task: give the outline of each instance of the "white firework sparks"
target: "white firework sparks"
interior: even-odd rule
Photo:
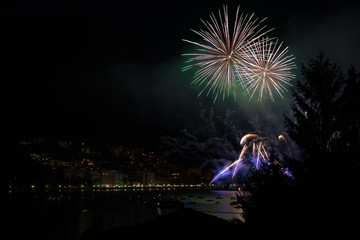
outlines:
[[[242,84],[250,98],[251,99],[257,91],[258,93],[258,99],[261,103],[264,93],[268,94],[270,98],[274,101],[274,97],[273,90],[275,90],[282,98],[284,91],[286,91],[286,86],[290,85],[290,80],[296,77],[291,72],[292,69],[296,68],[294,61],[295,57],[291,55],[286,55],[288,51],[288,46],[281,51],[282,43],[277,42],[279,40],[274,41],[271,39],[266,38],[264,39],[259,39],[249,46],[245,56],[243,58],[244,63],[242,66],[240,73],[240,77]]]
[[[186,62],[188,65],[183,68],[183,71],[193,68],[197,68],[192,83],[203,87],[198,96],[207,91],[206,95],[215,94],[214,103],[220,94],[224,100],[225,96],[229,97],[231,91],[236,100],[236,90],[239,83],[245,90],[245,94],[249,95],[251,100],[256,91],[260,92],[258,99],[261,103],[264,93],[267,93],[274,102],[273,88],[282,97],[287,85],[291,85],[290,80],[295,76],[290,72],[295,66],[292,55],[286,56],[288,48],[281,50],[282,44],[267,38],[259,39],[273,29],[265,30],[266,26],[260,26],[265,19],[262,20],[254,19],[254,14],[239,14],[240,7],[237,8],[234,25],[231,32],[229,25],[228,8],[223,6],[223,15],[219,9],[219,22],[213,12],[210,16],[210,21],[205,21],[201,20],[205,26],[206,30],[193,31],[202,38],[203,43],[183,39],[183,41],[190,43],[198,47],[195,53],[182,54],[190,57]]]
[[[191,56],[187,63],[190,64],[183,68],[184,71],[194,67],[199,67],[195,74],[192,84],[197,84],[204,87],[199,94],[200,96],[207,88],[207,96],[211,93],[215,95],[214,103],[220,93],[224,99],[226,95],[229,96],[231,91],[236,99],[237,74],[238,70],[243,64],[242,58],[249,46],[255,40],[272,30],[263,31],[266,26],[260,27],[260,25],[265,19],[258,21],[258,19],[254,19],[254,14],[249,15],[239,14],[240,7],[237,8],[233,30],[230,32],[228,13],[228,8],[224,5],[222,15],[219,9],[219,23],[213,13],[210,16],[211,22],[201,20],[205,26],[206,30],[193,31],[203,39],[204,43],[200,43],[183,39],[183,41],[190,43],[199,47],[196,53],[183,54],[183,56]]]

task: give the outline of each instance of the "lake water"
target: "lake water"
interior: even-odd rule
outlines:
[[[221,218],[228,220],[233,220],[234,218],[238,219],[243,220],[242,215],[242,208],[234,208],[234,206],[229,204],[234,201],[232,198],[235,197],[236,191],[211,190],[209,191],[198,192],[196,195],[187,195],[186,199],[180,201],[184,202],[186,207],[212,215]],[[196,202],[193,204],[186,204],[188,202]],[[175,195],[181,197],[181,195]]]
[[[36,194],[28,194],[25,196],[15,196],[10,203],[10,207],[14,214],[11,218],[10,223],[14,228],[14,234],[16,234],[16,229],[23,229],[31,235],[37,236],[37,239],[55,239],[57,238],[78,240],[85,231],[90,230],[106,230],[118,227],[135,226],[155,218],[175,211],[177,209],[148,207],[143,202],[148,202],[160,194],[163,199],[181,199],[180,201],[184,203],[184,207],[190,208],[228,220],[236,218],[241,220],[242,209],[230,205],[235,195],[235,191],[201,190],[171,190],[169,191],[118,191],[82,192],[78,191],[74,192],[63,192]]]

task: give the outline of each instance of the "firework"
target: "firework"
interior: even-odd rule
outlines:
[[[288,47],[281,50],[282,45],[283,44],[268,38],[263,39],[259,39],[249,46],[246,52],[247,54],[243,56],[243,61],[242,68],[240,72],[241,76],[240,79],[244,88],[246,89],[245,92],[249,95],[251,100],[255,93],[258,92],[258,101],[262,102],[263,94],[267,93],[274,102],[274,98],[273,89],[283,98],[283,94],[286,90],[286,86],[291,85],[289,81],[296,76],[290,72],[295,68],[294,57],[291,55],[286,55],[288,51]]]
[[[249,139],[253,138],[257,138],[260,136],[256,134],[249,134],[245,135],[241,140],[240,143],[242,145],[245,145],[243,144],[249,140]]]
[[[289,146],[287,141],[285,137],[281,134],[278,136],[278,140],[281,141],[281,140],[285,142],[288,152],[289,153],[291,157],[293,157],[292,154],[292,153]]]
[[[214,182],[224,175],[230,168],[236,164],[238,164],[240,162],[239,158],[238,160],[234,162],[221,171],[214,177],[210,183],[213,183]]]
[[[236,174],[239,168],[240,163],[243,159],[245,153],[247,149],[247,145],[244,145],[244,146],[240,154],[239,158],[236,162],[236,163],[233,173],[232,177],[233,179]]]
[[[233,30],[229,28],[228,8],[224,5],[222,14],[220,10],[218,20],[213,13],[210,16],[210,21],[202,21],[206,28],[205,30],[191,30],[202,38],[203,42],[197,42],[184,39],[182,40],[198,47],[195,53],[182,54],[190,58],[185,62],[189,64],[182,69],[185,71],[194,68],[198,69],[195,73],[192,83],[203,87],[199,94],[199,97],[205,90],[207,97],[210,93],[215,95],[214,103],[220,94],[224,100],[225,96],[229,97],[230,93],[236,98],[236,89],[239,84],[245,90],[245,94],[250,96],[250,101],[256,92],[260,92],[258,99],[261,103],[264,93],[268,94],[274,102],[274,98],[273,89],[282,97],[287,85],[291,85],[290,80],[295,77],[290,71],[295,68],[293,55],[287,56],[288,48],[281,50],[282,44],[272,38],[262,37],[273,29],[266,30],[266,26],[260,26],[266,18],[259,20],[254,18],[254,14],[239,14],[240,7],[237,8]]]
[[[238,159],[227,166],[222,170],[214,177],[210,183],[212,183],[216,181],[220,178],[225,176],[228,172],[232,170],[232,180],[241,168],[241,167],[246,166],[249,168],[252,168],[258,171],[263,164],[269,165],[273,164],[282,165],[282,163],[276,160],[272,163],[270,161],[269,153],[267,152],[264,141],[264,138],[257,134],[247,134],[242,138],[240,143],[243,147]],[[291,172],[285,167],[281,167],[281,171],[287,176],[292,177]],[[279,141],[287,141],[282,134],[278,138]],[[252,151],[250,147],[248,147],[252,145]]]
[[[200,95],[207,90],[207,96],[211,93],[215,95],[214,102],[220,94],[224,98],[232,93],[236,100],[236,88],[238,84],[237,76],[244,62],[243,59],[250,45],[257,39],[272,30],[263,31],[266,26],[259,26],[265,19],[262,20],[254,19],[254,14],[249,15],[239,14],[240,7],[237,8],[233,30],[231,31],[229,25],[228,8],[223,6],[223,15],[219,9],[219,22],[213,13],[210,16],[210,21],[205,21],[201,20],[205,26],[207,30],[191,30],[202,38],[204,42],[200,43],[183,39],[183,41],[190,43],[198,47],[196,53],[183,54],[183,56],[190,56],[189,60],[185,63],[189,64],[183,68],[183,72],[196,66],[200,69],[195,72],[193,83],[204,87],[199,94]]]

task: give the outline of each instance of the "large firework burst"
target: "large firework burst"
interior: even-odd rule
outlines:
[[[254,93],[258,91],[258,100],[261,102],[264,92],[268,94],[270,98],[274,101],[273,88],[282,97],[287,85],[291,85],[289,81],[295,77],[295,75],[291,73],[291,70],[296,67],[293,61],[295,58],[291,55],[285,55],[288,51],[288,46],[281,51],[282,43],[278,43],[278,40],[274,41],[267,38],[265,39],[259,39],[249,46],[248,49],[243,57],[244,64],[242,66],[240,79],[248,95],[252,98]]]
[[[271,89],[274,88],[282,98],[282,94],[286,89],[284,84],[289,85],[289,80],[294,77],[291,73],[291,69],[295,67],[293,56],[285,56],[289,48],[281,49],[282,43],[278,44],[271,39],[262,37],[273,29],[266,30],[266,26],[260,26],[265,19],[259,20],[254,18],[254,14],[239,14],[240,7],[238,7],[236,13],[232,31],[230,30],[228,12],[227,6],[223,6],[223,15],[219,9],[219,21],[213,13],[210,16],[210,21],[205,21],[201,20],[205,26],[206,30],[193,31],[202,38],[203,42],[196,42],[184,39],[182,40],[198,47],[195,53],[182,54],[191,57],[185,62],[189,64],[182,69],[185,71],[194,67],[199,69],[195,71],[193,83],[203,87],[199,94],[200,96],[205,90],[207,95],[211,94],[215,95],[214,103],[220,94],[223,99],[231,93],[236,100],[236,89],[240,83],[245,90],[245,93],[249,95],[251,99],[256,91],[259,90],[259,101],[261,101],[264,92],[268,93],[271,99],[274,100],[273,94]]]
[[[215,102],[219,94],[222,94],[223,99],[232,92],[236,100],[237,73],[243,64],[244,55],[249,46],[253,41],[272,30],[263,31],[267,26],[259,26],[265,19],[262,20],[254,19],[254,14],[239,15],[239,11],[240,7],[237,8],[233,30],[230,31],[227,6],[223,6],[223,16],[219,9],[219,23],[213,12],[210,16],[211,22],[201,20],[205,26],[207,30],[191,30],[202,38],[204,42],[200,43],[183,39],[183,41],[196,45],[198,48],[196,53],[183,54],[183,56],[190,56],[190,58],[186,63],[190,64],[182,69],[187,70],[195,66],[200,68],[195,73],[194,79],[192,83],[203,86],[202,91],[198,94],[200,95],[207,89],[207,96],[211,93],[215,95]]]

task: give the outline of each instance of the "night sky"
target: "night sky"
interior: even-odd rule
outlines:
[[[242,12],[254,12],[257,18],[268,17],[266,23],[269,28],[276,28],[270,35],[279,37],[295,57],[299,73],[300,63],[305,63],[321,51],[345,71],[352,65],[360,72],[360,5],[358,1],[289,1],[234,1],[135,1],[107,3],[103,1],[34,1],[10,1],[6,9],[7,19],[4,36],[6,40],[5,51],[5,62],[2,80],[3,104],[6,110],[7,130],[15,137],[43,136],[67,138],[76,137],[87,137],[109,139],[125,144],[152,145],[158,142],[160,136],[167,135],[175,136],[181,129],[199,127],[201,108],[213,108],[220,114],[226,109],[239,112],[240,117],[235,124],[249,128],[249,123],[256,119],[260,122],[257,127],[266,129],[271,128],[281,131],[283,127],[283,113],[289,114],[289,98],[277,98],[274,104],[269,99],[257,104],[256,99],[249,103],[247,98],[221,100],[212,105],[212,98],[197,97],[198,87],[190,85],[192,72],[182,72],[181,68],[185,65],[181,54],[191,51],[191,46],[180,39],[200,40],[189,28],[197,30],[203,27],[200,18],[208,20],[210,12],[217,12],[224,4],[228,4],[231,19],[235,15],[236,7],[240,4]]]

